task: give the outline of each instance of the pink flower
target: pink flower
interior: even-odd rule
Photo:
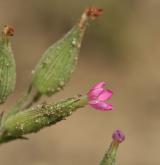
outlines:
[[[89,105],[98,110],[105,111],[112,110],[113,108],[111,104],[104,102],[110,99],[112,97],[113,93],[111,90],[107,89],[108,90],[104,89],[105,83],[106,82],[99,82],[101,83],[97,83],[94,87],[93,85],[92,89],[88,92],[87,97],[88,95]]]

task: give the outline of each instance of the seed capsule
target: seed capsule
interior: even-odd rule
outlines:
[[[79,108],[81,108],[85,106],[88,102],[86,95],[81,97],[76,97],[67,99],[54,104],[45,104],[30,108],[24,111],[22,111],[12,116],[11,116],[5,121],[4,126],[4,130],[9,134],[15,137],[17,137],[22,136],[22,135],[31,133],[36,132],[45,127],[48,126],[55,124],[60,121],[64,120],[65,118],[69,116]]]
[[[8,95],[14,90],[16,78],[15,59],[14,61],[13,53],[11,47],[11,45],[9,41],[9,37],[14,35],[14,29],[6,25],[3,30],[0,39],[0,104],[4,103],[7,98]]]
[[[94,8],[90,8],[86,10],[85,11],[80,20],[63,38],[47,49],[37,65],[34,71],[35,71],[33,77],[33,84],[36,88],[39,93],[42,94],[51,95],[60,90],[66,83],[69,80],[70,76],[74,69],[76,65],[78,57],[79,51],[83,36],[87,26],[90,17],[92,18],[100,15],[102,11],[100,9]]]

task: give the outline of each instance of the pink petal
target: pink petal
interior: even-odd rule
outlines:
[[[105,90],[99,95],[98,100],[101,101],[105,101],[111,98],[113,94],[112,90]]]
[[[102,92],[103,94],[104,89],[102,88],[94,88],[96,89],[92,89],[88,92],[87,96],[88,95],[89,100],[97,100],[97,99],[101,94]]]
[[[91,101],[89,102],[90,106],[91,106],[96,109],[98,110],[105,111],[112,110],[113,108],[111,104],[106,104],[108,103],[97,101],[99,100],[93,100],[95,101]]]
[[[92,89],[101,88],[105,88],[103,87],[107,84],[104,82],[100,82],[98,83],[92,87]]]

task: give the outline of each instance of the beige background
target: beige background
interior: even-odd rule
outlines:
[[[15,92],[1,109],[8,109],[24,91],[31,80],[31,72],[41,55],[47,47],[61,37],[78,19],[81,13],[86,6],[97,5],[104,8],[104,12],[103,16],[92,23],[87,32],[81,51],[78,66],[70,81],[63,91],[51,98],[50,101],[56,100],[69,97],[79,93],[83,94],[95,83],[101,81],[106,81],[108,85],[114,92],[114,96],[111,101],[115,107],[115,111],[103,113],[92,109],[89,106],[75,113],[65,121],[61,122],[54,126],[44,129],[37,134],[27,135],[31,139],[27,141],[16,141],[0,146],[0,165],[7,165],[98,165],[98,164],[111,140],[111,135],[114,130],[118,128],[124,131],[127,137],[125,142],[120,146],[117,160],[119,165],[160,165],[160,159],[159,153],[160,143],[160,66],[160,0],[154,0],[76,0],[0,0],[0,25],[2,29],[4,24],[10,24],[14,26],[16,30],[16,35],[12,40],[15,56],[17,63],[17,83]]]

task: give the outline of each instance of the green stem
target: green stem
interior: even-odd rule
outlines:
[[[32,85],[30,85],[27,91],[16,103],[11,110],[8,115],[11,116],[9,115],[14,115],[15,114],[22,109],[22,108],[24,104],[28,99],[30,96],[32,92]]]
[[[34,103],[38,102],[42,95],[38,92],[37,91],[35,95],[34,95],[30,101],[30,102],[27,103],[23,109],[25,110],[26,109],[30,108]]]
[[[18,112],[30,107],[36,102],[40,99],[41,95],[38,93],[37,92],[35,96],[33,96],[32,95],[32,85],[30,85],[28,89],[24,94],[16,103],[12,108],[10,111],[3,115],[1,122],[1,127],[3,127],[3,124],[6,120],[8,118],[13,115],[14,115]],[[31,96],[32,96],[31,100],[28,104],[24,106],[24,105]]]
[[[115,165],[115,163],[116,155],[119,144],[118,142],[113,141],[110,146],[108,150],[104,156],[101,162],[100,161],[100,165]]]

